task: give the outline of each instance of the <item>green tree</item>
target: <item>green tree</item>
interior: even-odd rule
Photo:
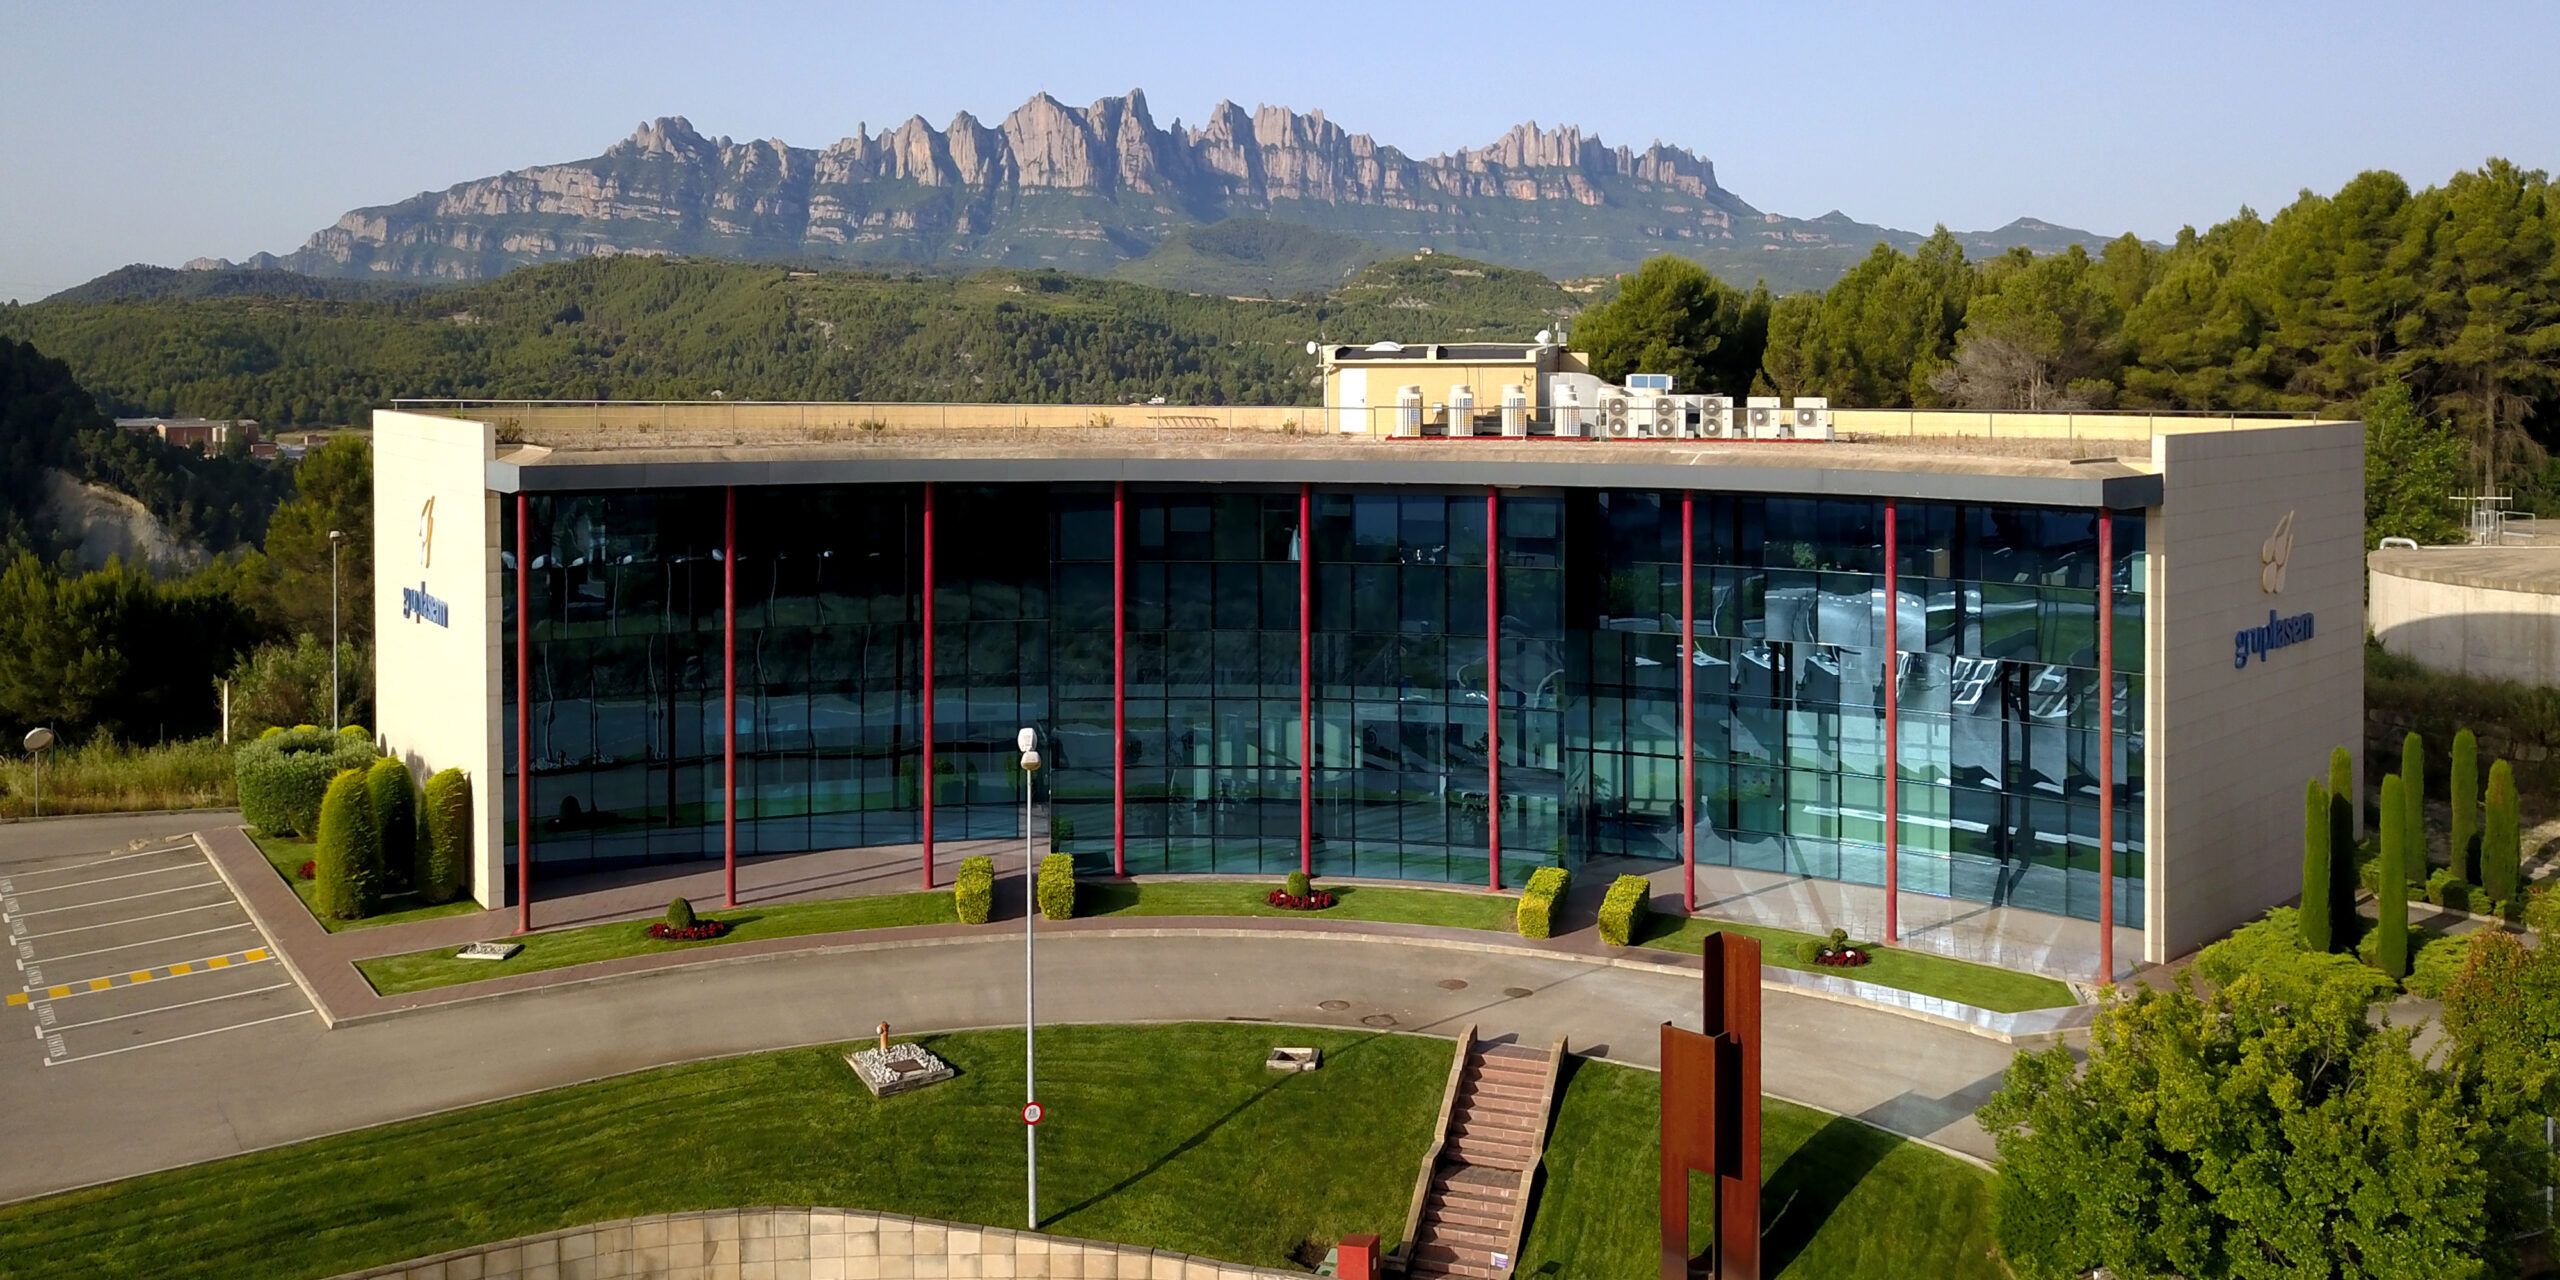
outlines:
[[[2378,873],[2376,966],[2395,981],[2408,977],[2410,955],[2407,911],[2408,889],[2408,825],[2405,812],[2407,791],[2401,778],[2391,774],[2382,782],[2379,820],[2380,856]]]
[[[2331,799],[2332,882],[2327,900],[2332,914],[2331,938],[2340,949],[2352,949],[2360,934],[2360,917],[2356,906],[2359,887],[2355,831],[2357,793],[2354,782],[2354,758],[2344,746],[2334,748],[2330,760],[2328,788]]]
[[[265,644],[242,656],[230,671],[232,726],[234,740],[253,737],[268,727],[331,723],[329,649],[321,637],[305,631],[287,642]],[[341,723],[372,724],[372,655],[370,646],[347,643],[340,646]]]
[[[2448,864],[2460,878],[2473,885],[2483,885],[2480,852],[2478,844],[2480,787],[2477,740],[2472,730],[2466,727],[2457,731],[2453,744],[2448,789],[2450,811]]]
[[[1771,305],[1765,293],[1747,294],[1718,280],[1693,261],[1664,254],[1648,260],[1609,300],[1584,313],[1572,330],[1574,345],[1590,354],[1593,373],[1612,383],[1636,372],[1672,374],[1679,391],[1745,395],[1758,371],[1767,341]]]
[[[2488,1158],[2504,1196],[2495,1204],[2489,1239],[2509,1239],[2526,1230],[2550,1230],[2539,1190],[2560,1179],[2544,1126],[2560,1111],[2560,948],[2547,933],[2536,947],[2528,948],[2513,934],[2491,929],[2473,937],[2462,972],[2445,988],[2442,1024],[2451,1047],[2447,1062],[2476,1112],[2501,1129],[2507,1141]]]
[[[459,769],[449,768],[430,776],[424,789],[413,885],[422,902],[438,904],[455,899],[469,873],[468,863],[473,841],[471,825],[471,791],[468,779]]]
[[[1949,404],[1966,409],[2041,411],[2105,408],[2113,405],[2123,364],[2122,317],[2108,280],[2083,248],[2039,258],[2017,250],[1991,262],[1983,272],[1981,289],[1972,299],[1952,363],[1932,376],[1931,386]]]
[[[2486,897],[2511,909],[2516,905],[2520,881],[2521,844],[2518,793],[2511,764],[2502,759],[2492,764],[2489,777],[2480,850],[2480,884]]]
[[[1959,241],[1941,226],[1911,255],[1881,243],[1823,294],[1795,294],[1777,300],[1771,314],[1765,366],[1771,385],[1782,394],[1824,395],[1850,405],[1894,407],[1934,402],[1929,379],[1951,359],[1976,280]]]
[[[415,786],[408,768],[399,760],[386,757],[374,761],[366,774],[365,784],[377,836],[376,848],[379,860],[373,869],[376,883],[386,895],[397,881],[411,878],[417,857],[418,822]]]
[[[362,643],[371,635],[373,566],[372,549],[371,452],[367,437],[351,434],[334,437],[307,455],[294,471],[295,496],[278,507],[269,523],[264,553],[273,573],[263,610],[285,634],[329,635],[332,595],[331,530],[343,533],[338,553],[339,636],[346,643]]]
[[[2331,803],[2326,789],[2316,778],[2307,784],[2304,837],[2303,885],[2299,915],[2301,932],[2305,945],[2324,953],[2333,949],[2332,918],[2328,899],[2333,878],[2330,841]]]
[[[324,795],[319,817],[314,876],[314,908],[320,915],[339,920],[358,919],[371,913],[377,905],[380,887],[377,871],[380,861],[379,835],[363,769],[347,769],[331,781]]]
[[[2463,474],[2468,449],[2454,433],[2432,424],[2421,415],[2406,384],[2395,380],[2378,387],[2365,402],[2366,446],[2365,520],[2367,546],[2374,547],[2385,537],[2406,537],[2425,545],[2459,542],[2464,528],[2449,499],[2470,487]]]
[[[2417,1057],[2411,1032],[2368,1022],[2367,993],[2346,982],[2323,983],[2308,1000],[2274,995],[2257,974],[2244,972],[2204,996],[2186,979],[2171,991],[2146,987],[2100,1008],[2083,1067],[2064,1046],[2020,1055],[1980,1117],[1999,1147],[1994,1193],[1996,1237],[2007,1261],[2024,1278],[2060,1280],[2103,1267],[2119,1277],[2233,1277],[2239,1280],[2293,1280],[2297,1277],[2478,1277],[2499,1260],[2486,1236],[2498,1182],[2481,1157],[2505,1141],[2505,1129],[2465,1107],[2458,1091]]]

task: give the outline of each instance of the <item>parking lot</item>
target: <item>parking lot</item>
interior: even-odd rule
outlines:
[[[196,843],[180,837],[139,843],[127,849],[60,853],[10,861],[0,879],[0,916],[19,980],[0,1001],[26,1019],[24,1049],[14,1049],[0,1036],[0,1056],[29,1052],[45,1067],[64,1067],[301,1018],[313,1009]]]

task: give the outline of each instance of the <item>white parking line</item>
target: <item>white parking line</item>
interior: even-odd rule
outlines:
[[[251,921],[244,920],[238,923],[142,942],[123,944],[76,953],[45,957],[41,963],[49,964],[70,959],[82,958],[124,949],[128,949],[181,940],[252,927]]]
[[[78,1029],[131,1018],[213,1003],[218,1001],[291,988],[294,984],[285,982],[268,986],[110,1016],[83,1022],[58,1024],[38,1031],[39,1038],[58,1032]]]
[[[235,906],[235,902],[227,901],[206,904],[97,924],[41,933],[18,935],[15,940],[22,942],[108,928],[206,910]]]
[[[69,1057],[49,1057],[43,1060],[43,1066],[64,1065],[144,1049],[172,1044],[205,1036],[311,1015],[315,1010],[305,1009],[296,1012],[134,1045]]]
[[[28,876],[50,874],[87,868],[135,858],[181,852],[196,852],[193,845],[181,845],[165,849],[141,851],[96,859],[91,861],[55,867],[41,868],[13,873],[12,879],[21,879]]]
[[[218,879],[177,887],[65,907],[15,913],[17,918],[24,919],[40,915],[132,901],[205,887],[219,886],[222,882]]]
[[[14,896],[22,897],[42,892],[50,892],[159,874],[196,869],[196,863],[188,862],[170,867],[104,877],[87,881],[73,882],[30,889],[17,889]]]

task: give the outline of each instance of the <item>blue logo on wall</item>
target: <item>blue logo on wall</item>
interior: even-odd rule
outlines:
[[[449,608],[447,603],[429,593],[422,581],[418,586],[402,588],[402,614],[404,618],[428,621],[440,627],[449,626]]]
[[[2314,637],[2314,614],[2308,613],[2284,617],[2271,610],[2266,625],[2242,628],[2235,633],[2235,668],[2245,668],[2254,655],[2262,664],[2273,650],[2308,641]]]

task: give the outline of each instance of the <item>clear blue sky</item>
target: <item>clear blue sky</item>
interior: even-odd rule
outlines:
[[[1199,119],[1218,98],[1310,108],[1417,156],[1490,141],[1516,121],[1572,122],[1613,142],[1672,141],[1713,159],[1723,184],[1762,208],[1807,217],[1834,208],[1889,226],[1988,228],[2020,215],[2159,238],[2382,166],[2425,186],[2494,154],[2549,169],[2560,141],[2560,6],[2547,3],[1759,4],[835,4],[259,3],[0,3],[0,297],[33,298],[123,264],[289,250],[344,211],[528,164],[591,156],[650,116],[685,114],[708,135],[771,136],[809,147],[918,114],[939,125],[964,108],[991,123],[1043,88],[1074,105],[1139,86],[1160,123]]]

